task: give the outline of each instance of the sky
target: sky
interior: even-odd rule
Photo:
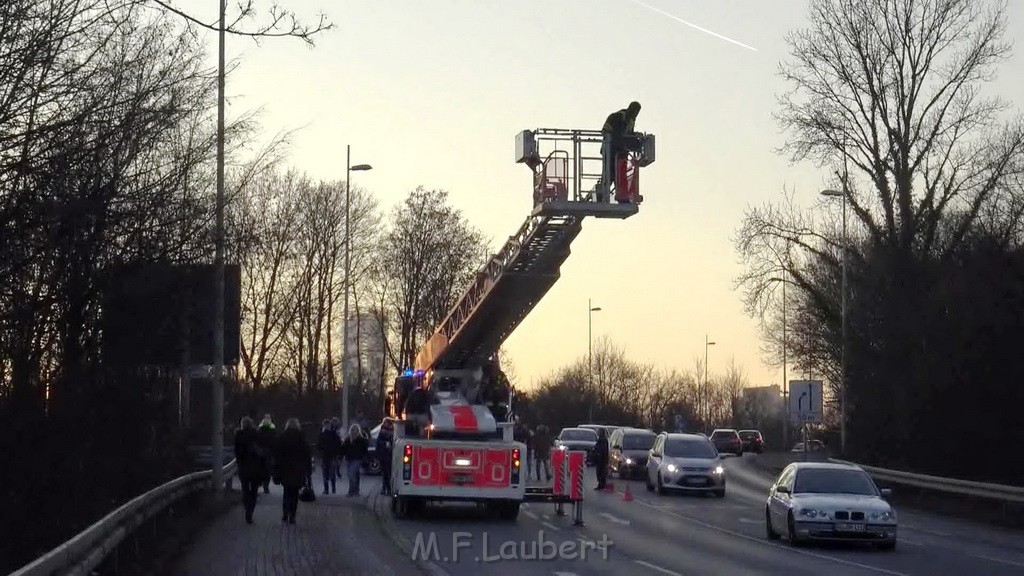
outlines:
[[[665,368],[691,369],[704,354],[705,336],[717,343],[709,349],[709,372],[723,372],[731,359],[744,369],[750,385],[782,384],[782,370],[765,363],[756,320],[745,315],[735,280],[742,271],[732,240],[747,208],[779,200],[786,189],[808,207],[819,204],[819,190],[829,187],[828,174],[809,163],[794,164],[776,151],[786,139],[772,115],[786,86],[776,72],[788,54],[785,34],[806,25],[807,0],[277,0],[309,21],[323,11],[337,26],[317,38],[315,49],[297,40],[228,38],[226,55],[240,66],[227,80],[229,118],[257,108],[266,136],[295,128],[290,164],[319,179],[344,179],[346,145],[352,145],[352,164],[372,163],[373,171],[353,173],[353,185],[368,188],[388,211],[418,185],[449,190],[451,203],[498,248],[518,228],[531,210],[531,173],[514,159],[515,134],[533,128],[599,129],[607,115],[637,99],[643,106],[635,127],[657,137],[657,161],[641,171],[641,212],[626,220],[586,220],[558,281],[504,345],[525,388],[588,353],[588,299],[603,310],[593,313],[593,339],[608,338],[633,359]],[[1024,76],[1010,74],[1023,66],[1016,52],[990,89],[1022,106],[1024,102]],[[1024,0],[1010,0],[1007,39],[1019,45],[1024,36]]]

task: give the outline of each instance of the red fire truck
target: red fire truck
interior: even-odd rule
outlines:
[[[527,487],[527,474],[523,471],[526,445],[513,439],[514,397],[495,355],[500,346],[553,284],[585,217],[625,219],[639,211],[638,169],[654,161],[654,136],[643,134],[635,135],[642,144],[616,158],[615,203],[608,194],[598,194],[600,166],[589,163],[601,160],[596,150],[603,138],[599,131],[542,129],[520,133],[516,139],[516,161],[527,165],[533,173],[533,211],[518,231],[480,270],[471,285],[418,352],[414,366],[397,378],[386,396],[386,413],[396,422],[392,469],[392,511],[401,518],[416,512],[429,502],[464,501],[482,503],[504,519],[515,520],[523,500],[555,501],[561,514],[561,503],[582,501],[583,454],[556,454],[556,479],[552,487]],[[543,147],[554,148],[544,156]]]

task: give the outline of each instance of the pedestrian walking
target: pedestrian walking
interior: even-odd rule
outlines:
[[[598,433],[598,440],[594,448],[593,457],[597,479],[597,485],[596,490],[601,490],[605,488],[607,479],[609,459],[609,448],[607,434],[605,428],[599,428]]]
[[[312,458],[311,449],[304,437],[298,419],[292,418],[287,421],[284,431],[277,442],[277,449],[274,462],[275,466],[275,482],[282,485],[284,494],[283,499],[283,514],[282,521],[291,524],[295,524],[300,490],[306,485],[312,469]]]
[[[361,466],[368,453],[368,439],[363,434],[358,424],[354,423],[350,426],[348,436],[342,447],[347,464],[347,469],[349,480],[349,489],[347,495],[350,497],[359,495]]]
[[[394,435],[393,437],[394,426],[390,419],[385,419],[382,423],[376,440],[375,449],[375,455],[379,462],[381,467],[382,481],[381,495],[387,495],[391,493],[392,489],[391,480],[393,448]]]
[[[234,443],[234,451],[238,469],[238,474],[242,489],[245,517],[247,524],[252,524],[254,512],[260,485],[269,479],[269,455],[262,449],[258,431],[252,418],[244,417],[241,421],[239,429],[235,432]]]
[[[317,446],[320,456],[321,467],[323,486],[323,494],[336,493],[337,483],[337,461],[340,453],[342,443],[340,438],[332,428],[330,420],[325,419],[322,423],[322,429],[319,436]]]
[[[268,412],[260,423],[258,428],[261,446],[265,453],[269,455],[271,460],[276,451],[275,445],[277,437],[276,427],[272,420],[271,416]],[[269,494],[270,490],[270,478],[268,477],[263,484],[264,492]],[[272,460],[269,464],[273,465]]]

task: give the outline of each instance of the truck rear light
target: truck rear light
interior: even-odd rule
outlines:
[[[510,475],[510,484],[517,485],[520,483],[520,474],[521,468],[520,449],[514,448],[512,451],[512,467]]]
[[[403,459],[403,480],[411,480],[412,464],[412,449],[411,445],[407,444],[404,446]]]

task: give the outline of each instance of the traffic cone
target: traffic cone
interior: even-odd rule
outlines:
[[[622,496],[623,501],[629,502],[634,500],[634,498],[631,489],[631,485],[627,484],[623,493],[623,498]]]

